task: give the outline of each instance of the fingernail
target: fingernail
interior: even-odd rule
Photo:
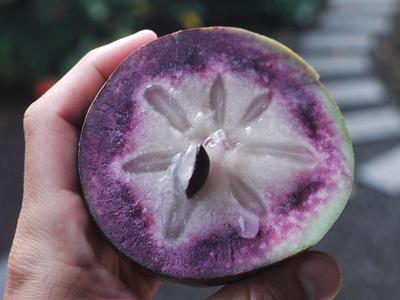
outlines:
[[[341,272],[336,262],[331,258],[321,255],[313,255],[301,263],[298,270],[298,276],[308,300],[319,300],[332,299],[337,293],[341,284]]]

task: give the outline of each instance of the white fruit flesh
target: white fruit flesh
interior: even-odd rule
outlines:
[[[135,133],[134,150],[122,159],[118,157],[114,163],[115,173],[129,183],[140,187],[144,206],[157,217],[154,231],[157,239],[163,240],[167,231],[170,243],[180,243],[193,233],[205,236],[228,224],[235,228],[240,236],[251,238],[257,234],[261,222],[274,222],[275,214],[273,209],[283,203],[276,203],[273,194],[288,194],[295,189],[297,182],[293,180],[305,171],[320,167],[325,163],[324,158],[325,153],[317,151],[311,142],[306,139],[283,104],[281,95],[260,87],[245,78],[224,72],[223,67],[215,64],[215,70],[209,70],[216,75],[206,79],[194,75],[184,80],[177,86],[165,79],[154,80],[150,85],[144,85],[138,102],[142,113],[142,127]],[[193,199],[188,199],[173,174],[179,157],[198,144],[204,145],[211,162],[210,173],[206,184]],[[189,163],[185,168],[187,173],[179,181],[188,181],[193,171],[193,164]],[[128,166],[140,161],[140,167],[127,170]]]

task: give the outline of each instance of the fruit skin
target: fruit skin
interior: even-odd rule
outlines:
[[[235,258],[261,254],[264,250],[260,250],[258,246],[263,241],[273,236],[273,232],[262,232],[250,241],[239,238],[228,228],[224,228],[208,238],[196,237],[183,249],[175,249],[177,254],[170,254],[171,249],[158,247],[149,231],[154,221],[153,217],[145,213],[139,199],[140,192],[138,187],[127,186],[123,183],[113,178],[106,167],[116,155],[123,155],[124,132],[133,132],[142,124],[140,110],[133,104],[132,96],[145,83],[158,76],[167,76],[179,70],[185,74],[206,72],[206,64],[220,53],[230,56],[229,63],[230,71],[245,74],[261,85],[271,86],[285,93],[288,99],[312,99],[301,103],[292,100],[287,103],[289,109],[298,120],[298,124],[313,143],[329,151],[340,147],[340,152],[331,157],[332,164],[344,162],[343,170],[350,179],[354,169],[354,160],[350,140],[340,113],[332,99],[319,82],[317,73],[301,59],[287,48],[268,38],[238,28],[211,27],[175,33],[161,38],[138,50],[121,65],[105,85],[90,108],[83,127],[80,143],[78,161],[83,193],[91,214],[107,238],[125,255],[144,268],[163,276],[189,282],[223,283],[240,277],[254,269],[234,271]],[[350,193],[351,179],[345,187],[330,201],[336,203],[328,220],[316,220],[313,225],[315,231],[310,239],[285,256],[266,263],[262,268],[301,251],[318,242],[337,218],[342,210]],[[322,107],[314,90],[309,89],[307,85],[315,85],[323,97],[329,101],[330,105]],[[211,250],[221,254],[220,260],[209,259],[208,254]],[[338,141],[322,143],[330,135],[334,135]],[[171,270],[167,268],[169,260],[179,260]],[[325,116],[329,113],[336,121],[335,125]],[[237,256],[231,257],[228,252],[231,247]],[[279,64],[287,58],[292,65]],[[299,185],[303,184],[308,178],[299,178]],[[253,69],[260,71],[254,75]]]

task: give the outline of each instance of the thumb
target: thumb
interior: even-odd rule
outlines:
[[[336,261],[331,257],[321,252],[311,251],[313,252],[306,252],[290,259],[272,268],[262,272],[242,281],[225,286],[215,294],[211,296],[208,300],[224,300],[245,299],[282,300],[301,300],[305,299],[316,300],[329,300],[334,298],[337,294],[341,285],[341,273],[340,268]]]

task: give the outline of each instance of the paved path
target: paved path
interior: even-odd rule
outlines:
[[[377,74],[370,51],[379,43],[379,39],[389,33],[392,27],[392,18],[399,9],[399,0],[331,0],[329,7],[320,15],[318,26],[299,35],[297,51],[321,74],[321,80],[333,95],[344,114],[345,120],[353,140],[357,162],[355,187],[350,201],[342,216],[317,248],[334,254],[343,266],[344,280],[343,289],[337,299],[398,299],[400,288],[398,281],[400,277],[400,265],[397,260],[400,249],[400,242],[396,228],[399,228],[400,199],[400,113],[387,89]],[[2,175],[6,180],[0,182],[3,191],[10,184],[7,180],[20,176],[22,166],[21,147],[22,140],[20,134],[5,135],[14,137],[13,145],[18,145],[18,151],[11,151],[11,145],[4,143],[0,145],[0,151],[11,153],[11,157],[0,161],[1,169],[10,170],[16,174]],[[203,299],[216,288],[196,288],[178,285],[174,283],[165,283],[157,294],[156,299]],[[11,214],[0,215],[0,226],[9,226],[0,232],[0,252],[8,248],[18,204],[10,207]],[[0,260],[0,296],[2,291],[2,280],[5,275],[4,258]],[[19,199],[20,188],[5,194],[6,199]],[[9,132],[0,126],[0,133]],[[11,163],[18,167],[12,168]]]
[[[392,27],[392,18],[398,10],[398,1],[392,0],[334,0],[326,11],[321,14],[317,28],[303,34],[299,40],[299,52],[318,72],[321,76],[321,80],[327,87],[344,113],[345,120],[355,147],[371,143],[383,142],[389,140],[400,140],[400,113],[391,98],[376,72],[373,60],[370,53],[379,41],[379,38],[388,33]],[[384,193],[394,196],[400,196],[400,169],[396,176],[394,166],[400,166],[400,155],[394,155],[389,148],[388,152],[381,153],[376,157],[364,162],[359,162],[357,170],[358,182]]]

